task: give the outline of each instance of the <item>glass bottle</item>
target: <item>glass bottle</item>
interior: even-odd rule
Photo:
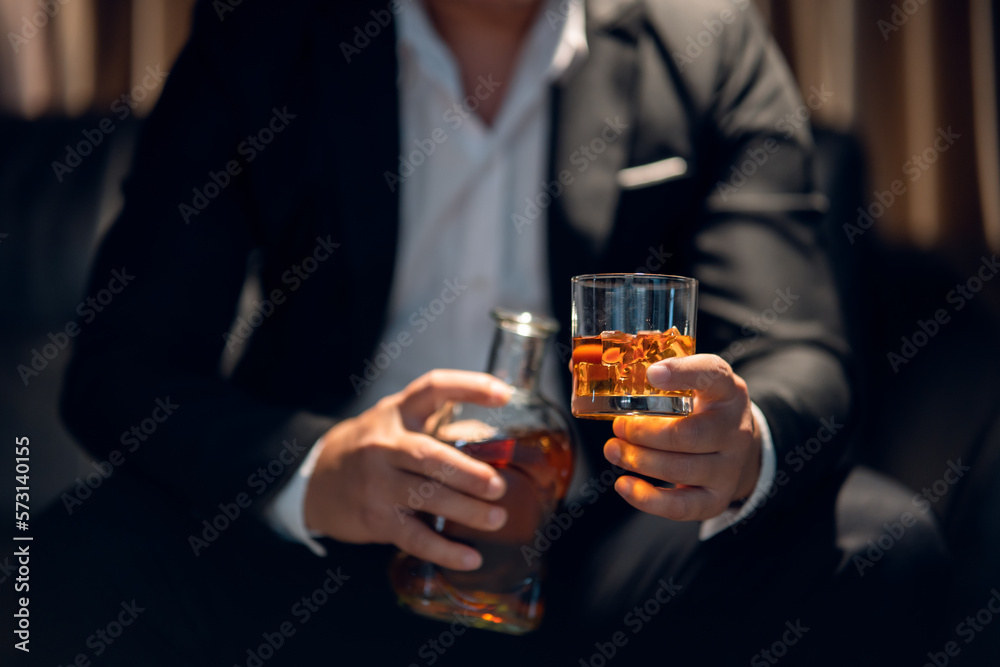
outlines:
[[[424,616],[452,622],[461,617],[466,625],[514,634],[531,631],[539,625],[544,609],[541,586],[545,556],[533,547],[551,520],[567,490],[573,470],[573,453],[569,423],[563,413],[539,394],[538,382],[548,341],[558,331],[558,323],[548,318],[496,309],[492,314],[497,324],[487,371],[513,387],[510,403],[500,408],[487,408],[473,404],[447,404],[432,420],[431,434],[471,456],[494,466],[507,482],[507,492],[498,503],[506,508],[509,520],[496,532],[479,531],[438,517],[424,516],[432,527],[450,539],[470,545],[482,554],[484,564],[476,571],[462,572],[441,567],[400,552],[390,566],[390,580],[401,604]]]

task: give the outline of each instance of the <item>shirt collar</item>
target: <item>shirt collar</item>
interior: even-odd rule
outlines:
[[[526,38],[518,70],[525,70],[524,64],[530,64],[529,70],[542,82],[548,83],[565,78],[585,59],[589,52],[587,42],[584,0],[547,0],[541,9],[535,23]],[[445,87],[457,98],[462,97],[459,73],[454,58],[433,27],[422,0],[403,1],[398,18],[397,48],[428,76]]]
[[[546,23],[549,28],[560,31],[558,43],[550,63],[548,73],[551,80],[566,79],[576,67],[584,61],[589,53],[586,31],[586,20],[583,0],[563,0],[559,2],[551,0],[538,19]],[[560,5],[566,9],[564,14],[560,9]]]

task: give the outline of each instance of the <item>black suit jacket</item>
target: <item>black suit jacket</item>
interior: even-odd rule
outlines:
[[[125,268],[137,277],[80,335],[65,385],[62,414],[73,433],[96,458],[120,449],[127,460],[121,474],[139,475],[176,497],[181,506],[200,519],[218,514],[218,505],[246,492],[259,508],[292,472],[303,451],[334,423],[332,416],[355,394],[350,380],[381,341],[398,240],[398,189],[389,188],[385,174],[397,172],[400,152],[394,27],[380,3],[245,2],[221,18],[205,0],[197,8],[193,33],[143,131],[120,218],[104,239],[93,270],[91,293],[106,284],[113,269]],[[567,171],[573,180],[547,209],[552,304],[568,333],[569,278],[578,273],[637,270],[689,275],[701,280],[698,351],[722,354],[748,382],[752,396],[768,418],[786,480],[763,512],[772,516],[801,502],[809,487],[829,475],[844,448],[838,436],[805,461],[794,450],[822,430],[821,418],[843,424],[851,401],[837,302],[815,235],[818,217],[812,192],[808,127],[787,122],[800,106],[793,81],[757,13],[726,0],[595,0],[587,5],[589,58],[554,90],[550,182]],[[264,297],[281,296],[270,310],[265,306],[233,374],[219,371],[247,270],[259,276]],[[687,164],[681,177],[622,188],[621,170],[680,156]],[[123,434],[152,414],[156,400],[169,398],[178,408],[135,446]],[[308,262],[319,242],[340,244],[328,260]],[[600,441],[584,447],[592,458],[600,456]],[[234,160],[233,177],[220,176]]]

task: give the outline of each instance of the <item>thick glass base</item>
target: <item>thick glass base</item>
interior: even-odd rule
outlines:
[[[608,420],[623,416],[651,416],[682,417],[691,413],[693,409],[693,397],[677,391],[677,395],[626,395],[622,396],[600,395],[572,396],[572,415],[579,418]]]
[[[400,553],[393,562],[390,571],[390,579],[402,605],[423,616],[447,622],[458,622],[468,627],[473,627],[511,634],[522,634],[537,629],[543,614],[539,576],[529,576],[518,590],[505,593],[484,592],[458,588],[450,584],[445,570],[409,555]]]

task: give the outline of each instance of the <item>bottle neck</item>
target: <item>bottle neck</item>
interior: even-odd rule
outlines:
[[[537,390],[538,380],[550,335],[524,335],[516,331],[516,326],[508,328],[501,321],[498,325],[491,350],[487,372],[515,388],[531,394]]]

